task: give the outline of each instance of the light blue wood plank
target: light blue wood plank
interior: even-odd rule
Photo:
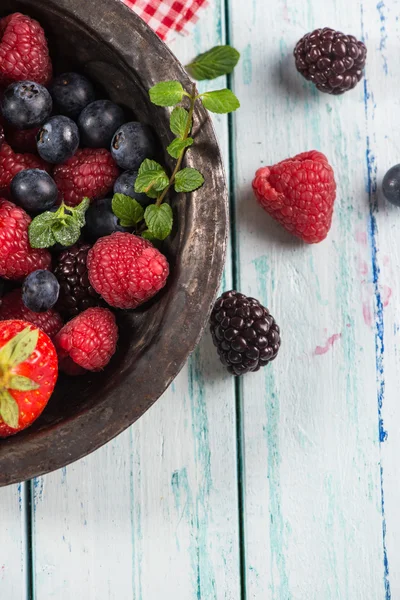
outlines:
[[[26,515],[26,492],[24,483],[0,489],[0,527],[1,531],[0,538],[0,598],[15,600],[28,600],[27,577],[27,538]]]

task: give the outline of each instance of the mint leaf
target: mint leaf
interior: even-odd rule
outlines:
[[[184,168],[176,174],[175,179],[175,192],[190,192],[195,190],[202,186],[204,182],[204,178],[201,173],[197,170],[193,168]]]
[[[189,137],[184,140],[177,138],[166,148],[168,152],[173,158],[178,159],[183,151],[187,148],[193,145],[193,138]]]
[[[197,56],[191,63],[186,66],[186,69],[191,76],[197,80],[211,80],[217,77],[231,73],[238,62],[241,54],[235,49],[227,44],[214,47],[208,51]]]
[[[177,104],[182,100],[185,93],[183,87],[179,81],[164,81],[166,82],[161,82],[152,87],[149,91],[150,100],[154,104],[160,106],[173,106]]]
[[[167,204],[161,204],[160,206],[154,205],[148,206],[145,211],[144,218],[149,231],[156,239],[163,240],[171,233],[173,222],[173,215],[171,207]]]
[[[40,385],[34,381],[24,376],[20,375],[12,375],[8,384],[7,388],[19,391],[29,391],[39,389]]]
[[[13,429],[17,429],[19,422],[19,409],[18,405],[16,401],[7,390],[3,389],[0,392],[0,417],[4,422],[7,425]]]
[[[75,207],[66,206],[63,204],[54,212],[47,211],[39,215],[33,219],[29,227],[29,237],[30,245],[34,248],[48,248],[58,242],[66,246],[74,245],[80,236],[80,230],[85,224],[85,214],[90,204],[89,198],[84,198],[80,204]]]
[[[80,204],[73,208],[71,212],[73,213],[77,221],[80,225],[82,228],[85,224],[85,214],[90,205],[90,199],[86,197],[83,199]],[[71,210],[71,207],[68,207],[69,210]]]
[[[52,246],[55,242],[52,230],[52,226],[56,221],[55,213],[45,212],[34,218],[29,226],[29,241],[32,248],[46,248]]]
[[[147,159],[140,166],[137,178],[135,182],[135,191],[139,193],[145,192],[150,197],[158,197],[153,193],[163,191],[168,185],[169,179],[163,167],[155,161]]]
[[[153,242],[157,240],[154,236],[150,231],[151,230],[146,230],[141,233],[141,237],[150,241]]]
[[[189,118],[189,114],[187,110],[181,107],[175,107],[171,114],[170,121],[170,128],[173,133],[178,137],[183,138],[185,134],[188,123]],[[190,132],[192,124],[191,122],[188,129],[188,134]]]
[[[70,246],[75,244],[78,240],[80,236],[81,232],[81,226],[79,222],[73,217],[66,217],[64,224],[58,221],[53,225],[52,231],[55,241],[64,246]]]
[[[112,209],[114,213],[120,221],[120,224],[124,227],[132,227],[143,220],[144,210],[138,201],[124,194],[114,194],[112,201]]]
[[[30,357],[35,350],[38,340],[39,333],[38,329],[32,329],[28,326],[10,339],[0,350],[0,364],[9,367],[14,367],[22,363]]]
[[[240,107],[240,103],[236,96],[228,89],[224,89],[220,90],[208,92],[201,94],[202,101],[206,109],[212,112],[222,114],[228,113],[236,110]]]

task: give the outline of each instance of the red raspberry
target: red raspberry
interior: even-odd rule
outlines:
[[[298,155],[291,159],[285,160],[272,167],[264,167],[257,170],[253,185],[253,190],[261,206],[287,230],[308,243],[317,243],[326,238],[331,225],[334,203],[336,196],[336,186],[333,170],[329,164],[327,159],[322,153],[315,151],[310,151]]]
[[[0,320],[19,320],[26,321],[33,324],[47,334],[52,339],[63,326],[63,322],[59,314],[55,311],[51,309],[42,313],[37,313],[32,311],[25,306],[22,300],[22,296],[21,289],[15,289],[5,295],[2,300],[2,304],[0,308]]]
[[[169,266],[166,258],[149,241],[129,233],[117,232],[98,240],[89,252],[87,262],[89,279],[92,286],[104,299],[111,306],[124,309],[133,309],[151,298],[165,285],[169,271]]]
[[[43,29],[37,21],[19,13],[15,13],[0,20],[0,85],[8,85],[15,81],[30,80],[45,85],[50,81],[52,74],[52,65],[49,55],[47,43]]]
[[[6,135],[8,143],[15,152],[22,153],[26,153],[37,154],[36,136],[40,128],[35,128],[31,129],[24,130],[12,129],[8,130]]]
[[[23,209],[8,201],[0,198],[0,277],[13,280],[18,280],[24,278],[30,273],[38,269],[49,269],[51,265],[51,255],[47,250],[41,249],[33,249],[30,245],[28,235],[28,229],[31,219]]]
[[[111,191],[116,180],[119,175],[119,170],[110,153],[105,149],[88,149],[79,149],[74,156],[62,164],[55,167],[54,172],[54,176],[59,192],[59,200],[70,206],[75,206],[79,204],[84,197],[89,197],[91,200],[103,198]]]
[[[89,308],[66,324],[56,336],[54,342],[58,353],[60,369],[70,374],[78,374],[82,371],[77,366],[90,371],[98,371],[103,369],[108,363],[115,352],[118,336],[118,330],[114,316],[110,310],[102,308]]]
[[[3,143],[0,148],[0,190],[7,189],[15,175],[21,171],[27,169],[41,169],[51,173],[51,167],[44,160],[37,156],[30,154],[16,154],[7,143]]]

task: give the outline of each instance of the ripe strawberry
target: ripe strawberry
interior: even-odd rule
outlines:
[[[55,337],[55,344],[60,362],[60,369],[69,374],[73,375],[82,373],[86,370],[93,371],[102,370],[108,363],[115,352],[118,336],[118,330],[114,316],[110,310],[102,308],[90,308],[85,311],[67,323]]]
[[[51,173],[51,166],[39,157],[32,154],[16,154],[7,143],[3,143],[0,148],[0,190],[7,189],[9,186],[14,176],[21,171],[27,169],[41,169]]]
[[[41,313],[34,312],[25,306],[22,300],[22,296],[21,289],[19,288],[11,291],[2,297],[2,303],[0,307],[0,321],[7,320],[22,320],[33,324],[44,332],[52,339],[63,326],[63,322],[60,316],[55,310],[51,309]]]
[[[287,230],[308,243],[317,243],[326,238],[331,225],[334,203],[336,196],[336,186],[333,170],[329,164],[327,159],[322,153],[315,151],[310,151],[298,155],[291,159],[285,160],[272,167],[264,167],[257,170],[253,185],[253,190],[261,206]]]
[[[135,308],[150,299],[165,285],[169,272],[169,266],[166,258],[148,241],[140,237],[127,233],[117,232],[98,240],[89,252],[87,262],[89,279],[92,286],[103,298],[110,305],[118,308],[127,309]]]
[[[110,153],[105,149],[92,149],[88,148],[78,150],[74,156],[62,164],[56,166],[54,170],[54,179],[59,190],[59,200],[70,206],[75,206],[79,204],[85,196],[93,200],[103,198],[111,191],[115,182],[119,175],[119,170]]]
[[[8,201],[0,198],[0,276],[7,279],[18,280],[23,278],[33,271],[40,269],[49,269],[51,265],[51,255],[47,250],[41,249],[33,249],[30,245],[28,235],[28,229],[31,219],[23,209]]]
[[[50,81],[52,74],[52,65],[49,55],[47,43],[43,29],[37,21],[19,13],[15,13],[0,19],[0,85],[6,86],[15,81],[30,80],[45,85]]]
[[[54,389],[57,380],[58,368],[57,355],[52,342],[45,333],[30,323],[18,320],[0,321],[0,437],[8,437],[28,427],[37,419],[44,409]]]

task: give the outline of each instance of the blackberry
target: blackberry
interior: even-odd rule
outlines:
[[[366,60],[367,50],[366,45],[351,35],[347,35],[329,28],[322,28],[307,34],[297,43],[294,53],[297,70],[308,80],[314,83],[319,91],[337,95],[342,94],[347,91],[354,88],[362,78]]]
[[[54,272],[60,284],[60,293],[56,308],[63,316],[70,318],[74,317],[88,308],[104,305],[100,297],[90,285],[86,263],[88,253],[91,247],[89,244],[78,244],[67,249],[60,254]]]
[[[281,344],[280,330],[274,319],[266,308],[261,305],[256,299],[248,297],[235,291],[227,291],[215,303],[211,316],[211,334],[222,363],[233,375],[242,375],[249,372],[258,370],[276,358]]]

